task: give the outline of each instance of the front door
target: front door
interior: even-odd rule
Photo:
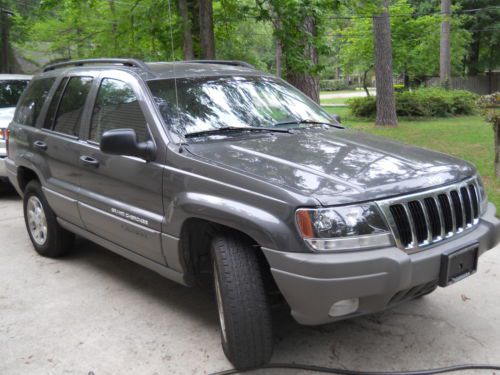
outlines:
[[[99,142],[104,132],[114,129],[129,128],[134,130],[139,141],[154,140],[147,123],[145,114],[147,110],[142,96],[136,82],[131,82],[131,77],[121,79],[102,77],[99,83],[90,119],[86,141],[81,143],[79,159],[81,173],[79,210],[86,229],[101,237],[158,263],[166,264],[161,248],[161,226],[163,218],[162,187],[163,164],[153,161],[149,162],[135,157],[109,155],[100,151]]]

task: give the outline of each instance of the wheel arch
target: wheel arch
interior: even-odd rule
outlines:
[[[20,192],[24,192],[26,187],[29,182],[33,180],[37,180],[41,183],[41,180],[38,174],[31,168],[24,166],[19,166],[17,169],[17,180]]]

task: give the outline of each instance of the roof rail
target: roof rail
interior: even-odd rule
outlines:
[[[120,64],[124,66],[135,67],[141,68],[145,70],[149,70],[147,66],[143,61],[135,59],[115,58],[96,58],[94,59],[90,59],[74,60],[57,63],[47,65],[43,68],[43,72],[45,72],[68,66],[81,66],[89,64]]]
[[[248,63],[243,61],[233,60],[187,60],[181,62],[190,63],[213,64],[227,65],[244,67],[252,69],[256,69],[254,66]]]

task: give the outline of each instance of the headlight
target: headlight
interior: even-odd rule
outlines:
[[[296,210],[296,221],[299,232],[306,242],[314,249],[320,251],[347,251],[364,250],[372,248],[391,246],[393,242],[392,236],[376,205],[374,204],[365,204],[363,205],[329,208],[307,209],[305,208]]]

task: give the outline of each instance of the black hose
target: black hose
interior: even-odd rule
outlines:
[[[490,365],[472,364],[456,365],[433,369],[410,371],[357,371],[340,368],[330,368],[312,365],[289,363],[277,363],[265,365],[257,369],[279,369],[302,370],[319,373],[335,374],[340,375],[429,375],[438,374],[456,371],[473,370],[493,370],[500,371],[500,365]],[[210,374],[211,375],[226,375],[239,374],[253,370],[244,370],[230,369]]]

